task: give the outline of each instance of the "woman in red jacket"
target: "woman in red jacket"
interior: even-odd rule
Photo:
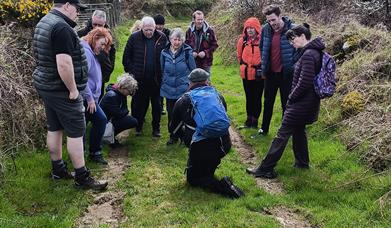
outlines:
[[[261,56],[259,47],[259,43],[261,34],[261,27],[260,23],[258,19],[254,17],[250,17],[245,21],[244,26],[243,33],[239,39],[237,43],[237,58],[240,65],[240,76],[241,76],[246,97],[246,106],[247,118],[244,124],[241,128],[258,128],[258,119],[260,115],[262,108],[262,96],[264,85],[264,80],[257,76],[256,78],[257,70],[260,66],[261,62]]]

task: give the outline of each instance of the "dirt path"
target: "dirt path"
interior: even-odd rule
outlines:
[[[239,154],[241,157],[242,162],[250,167],[254,167],[258,165],[259,163],[254,151],[253,150],[247,143],[245,143],[240,134],[236,130],[231,127],[230,132],[232,143],[235,149]],[[271,194],[282,194],[283,192],[283,187],[281,182],[279,182],[275,179],[268,179],[256,178],[257,185],[266,191]]]
[[[128,147],[121,147],[123,148],[114,149],[109,152],[108,165],[100,179],[108,180],[109,184],[108,189],[104,192],[90,192],[94,199],[93,204],[88,207],[83,215],[76,223],[76,227],[97,227],[104,224],[110,227],[119,227],[120,223],[126,220],[123,211],[123,200],[126,193],[119,190],[116,186],[117,182],[122,178],[126,170],[129,166]]]
[[[294,210],[283,206],[279,206],[269,209],[264,209],[263,214],[271,216],[275,218],[283,227],[290,228],[313,227],[306,219]],[[254,151],[243,139],[240,134],[237,130],[231,127],[230,132],[232,143],[235,149],[241,157],[242,162],[250,167],[254,167],[259,164],[258,160]],[[277,181],[277,179],[269,180],[271,179],[256,178],[257,186],[263,189],[267,192],[271,194],[283,194],[284,192],[283,187],[281,182]]]

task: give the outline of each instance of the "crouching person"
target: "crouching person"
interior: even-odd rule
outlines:
[[[137,81],[130,75],[126,73],[119,77],[116,84],[111,84],[107,86],[106,92],[101,101],[100,105],[106,115],[108,120],[112,120],[111,121],[114,127],[114,134],[116,135],[125,130],[136,127],[138,123],[136,118],[128,115],[129,112],[127,104],[127,96],[133,96],[137,89]],[[114,144],[109,145],[113,148],[121,146],[117,140],[115,140]]]
[[[234,185],[229,177],[224,177],[219,181],[214,175],[215,171],[221,160],[231,148],[231,143],[228,131],[229,121],[226,111],[226,104],[223,97],[212,87],[208,85],[209,81],[209,73],[202,69],[196,68],[190,73],[189,78],[190,84],[189,91],[182,96],[176,103],[174,107],[170,127],[169,126],[170,133],[179,138],[182,138],[185,144],[189,149],[188,165],[186,169],[187,173],[187,182],[192,186],[200,187],[209,191],[232,198],[238,198],[244,195],[243,191]],[[214,126],[208,125],[213,122],[218,124]]]

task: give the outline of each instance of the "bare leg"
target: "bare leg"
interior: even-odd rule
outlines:
[[[52,161],[57,161],[62,159],[62,138],[63,132],[61,131],[48,131],[47,136],[47,145],[50,153],[50,157]]]
[[[74,168],[77,169],[82,167],[85,166],[84,155],[83,141],[83,137],[73,138],[67,137],[67,145],[68,153],[72,162]]]

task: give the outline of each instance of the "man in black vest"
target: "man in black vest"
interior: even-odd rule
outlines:
[[[154,19],[151,17],[144,17],[142,20],[142,30],[132,33],[129,38],[126,45],[123,56],[123,64],[125,72],[133,74],[138,83],[139,88],[133,97],[131,105],[131,110],[132,116],[136,118],[138,122],[138,126],[136,128],[136,135],[141,135],[141,133],[145,117],[150,101],[152,106],[152,119],[153,137],[161,137],[160,130],[161,109],[160,102],[160,89],[162,73],[160,63],[160,53],[167,43],[167,37],[161,32],[156,30]]]
[[[83,47],[79,44],[79,38],[72,28],[76,26],[75,20],[80,10],[88,8],[84,5],[80,4],[79,0],[54,0],[54,5],[51,11],[40,20],[35,29],[34,36],[34,51],[37,62],[36,68],[33,74],[34,84],[44,104],[47,118],[47,145],[49,150],[52,163],[52,170],[51,175],[54,180],[63,179],[70,179],[74,177],[67,170],[67,165],[62,159],[62,139],[64,130],[67,136],[67,150],[75,171],[75,185],[81,188],[99,190],[104,190],[108,184],[107,181],[97,181],[90,176],[90,171],[85,167],[83,143],[83,137],[85,130],[85,122],[83,100],[79,92],[85,88],[87,81],[87,71],[88,66]]]
[[[116,51],[114,43],[113,43],[110,48],[108,55],[105,51],[101,50],[99,54],[97,56],[99,62],[101,66],[102,76],[102,81],[101,94],[99,99],[100,101],[105,92],[105,83],[106,83],[110,80],[110,76],[114,69],[115,61],[115,57]],[[77,32],[78,36],[81,37],[85,36],[92,30],[97,27],[103,27],[109,29],[109,25],[106,23],[107,19],[106,13],[104,11],[100,10],[95,10],[92,15],[91,19],[87,21],[86,27],[85,27]]]

